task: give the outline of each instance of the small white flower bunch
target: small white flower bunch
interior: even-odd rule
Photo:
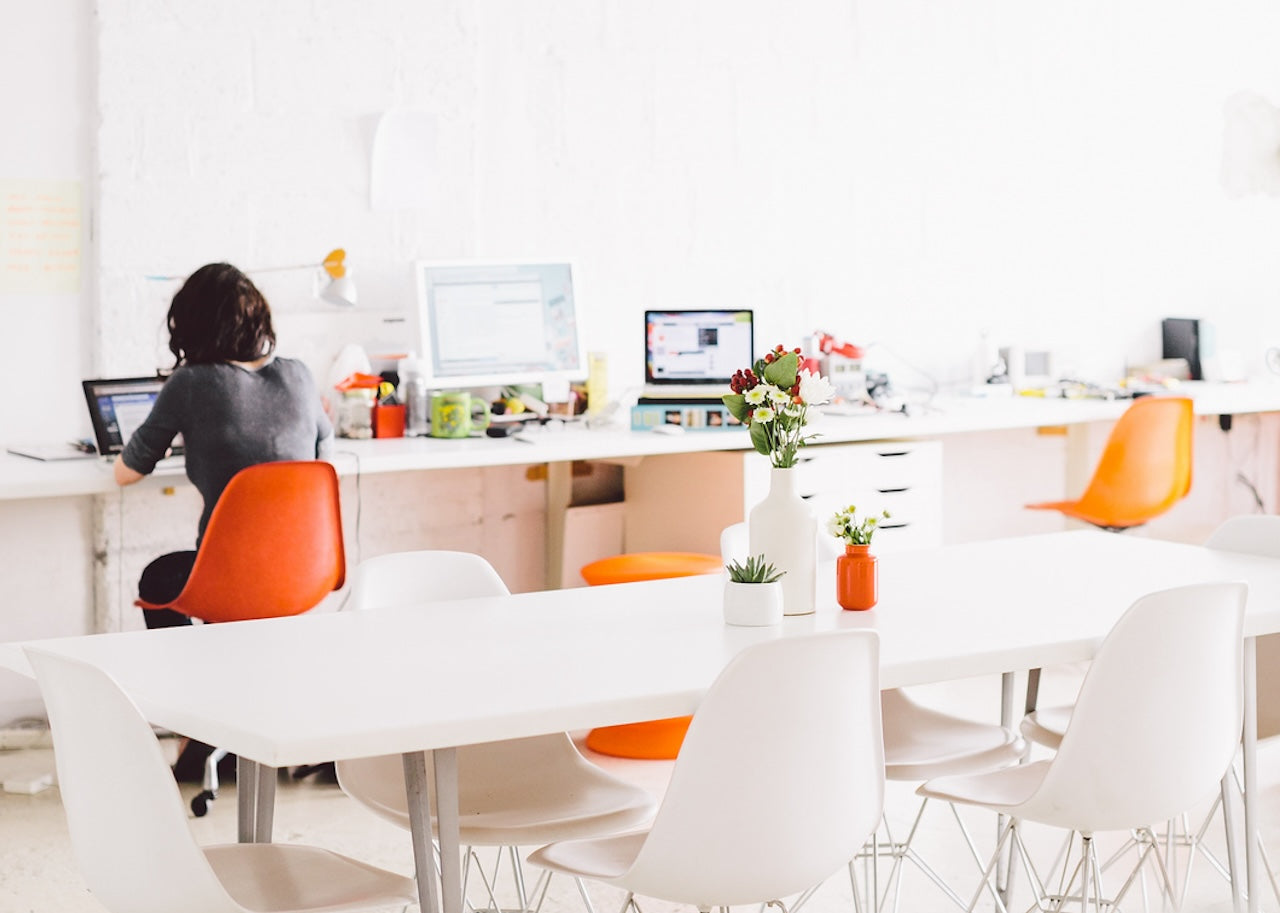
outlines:
[[[883,511],[879,517],[869,517],[859,521],[856,515],[856,506],[850,505],[846,508],[836,511],[827,524],[828,531],[834,538],[843,539],[848,545],[869,545],[876,528],[881,519],[887,519],[891,516],[887,510]]]

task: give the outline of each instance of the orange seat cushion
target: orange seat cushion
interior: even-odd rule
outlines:
[[[673,718],[602,727],[591,730],[586,738],[586,746],[597,753],[623,758],[661,760],[674,760],[677,756],[692,717],[685,716]]]
[[[683,552],[639,552],[613,556],[593,562],[583,567],[579,573],[590,586],[719,573],[725,566],[718,555]],[[586,740],[587,747],[600,754],[634,759],[671,760],[677,757],[691,718],[681,717],[602,727],[591,730]]]
[[[639,552],[612,556],[592,562],[582,567],[580,573],[589,586],[717,573],[724,569],[720,556],[700,553],[678,552]]]

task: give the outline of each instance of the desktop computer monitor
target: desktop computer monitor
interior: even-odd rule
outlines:
[[[420,262],[415,263],[418,291],[418,340],[430,388],[469,388],[586,379],[587,373],[586,354],[576,310],[571,265],[566,262]]]

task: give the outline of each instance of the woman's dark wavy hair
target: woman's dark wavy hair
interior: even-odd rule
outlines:
[[[231,361],[251,362],[273,352],[277,343],[269,306],[262,294],[245,274],[230,264],[215,263],[203,266],[192,274],[173,297],[167,318],[170,336],[169,347],[176,359],[175,365],[217,363]]]

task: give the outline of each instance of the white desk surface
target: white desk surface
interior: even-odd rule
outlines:
[[[362,441],[337,439],[333,462],[341,475],[611,459],[667,454],[750,449],[746,430],[690,431],[669,436],[620,428],[592,431],[576,425],[552,427],[532,432],[537,440],[474,438],[459,440],[412,438]],[[909,417],[898,413],[849,416],[816,416],[811,425],[819,444],[934,437],[952,434],[1115,420],[1130,402],[1007,397],[937,399],[935,408],[921,408]],[[43,462],[6,453],[0,456],[0,500],[91,495],[116,490],[109,464],[99,460]],[[1239,384],[1186,384],[1176,392],[1193,396],[1200,414],[1232,414],[1280,411],[1280,379]],[[158,471],[147,484],[171,484],[184,478],[181,470]]]
[[[870,626],[881,633],[882,686],[894,687],[1087,660],[1120,614],[1143,593],[1191,582],[1244,579],[1250,583],[1247,635],[1280,631],[1280,561],[1131,536],[1079,531],[975,543],[881,557],[881,604],[870,612],[844,612],[833,603],[833,572],[820,574],[819,611],[766,628],[726,627],[721,616],[722,578],[714,576],[534,593],[363,613],[352,612],[176,629],[93,635],[42,641],[39,646],[98,664],[119,680],[152,722],[274,767],[375,754],[403,752],[690,713],[729,657],[750,643],[817,630]],[[30,674],[19,644],[0,645],[0,663]]]

